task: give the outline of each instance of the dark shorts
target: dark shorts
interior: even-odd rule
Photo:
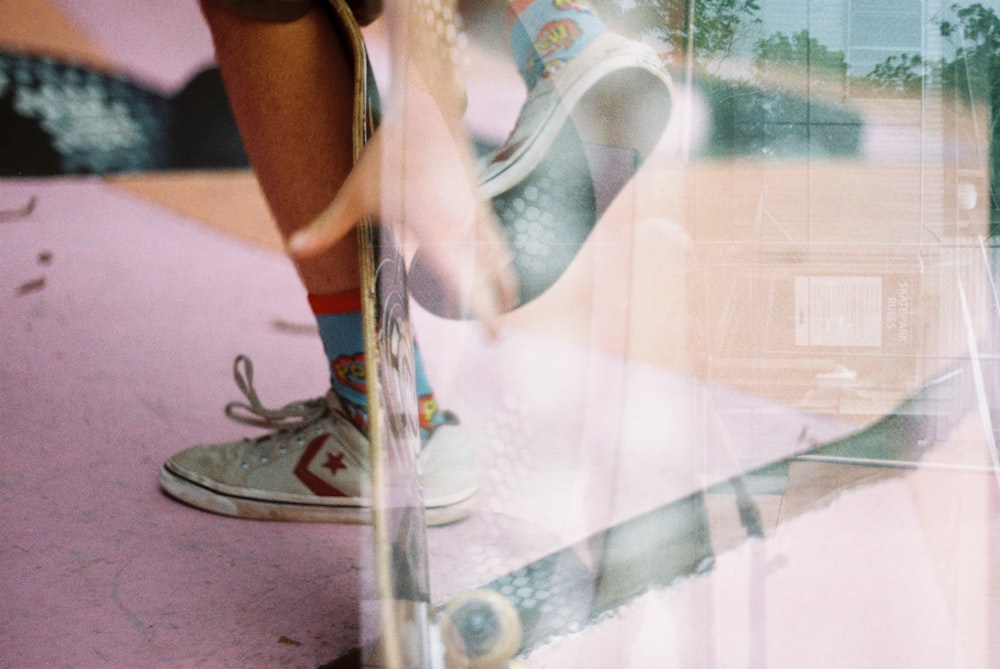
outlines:
[[[280,21],[293,21],[302,17],[314,6],[321,4],[320,0],[211,0],[215,3],[226,6],[250,17],[267,20]],[[346,0],[360,25],[366,25],[376,19],[381,12],[382,6],[381,0]]]
[[[292,21],[302,17],[317,3],[313,0],[211,0],[217,4],[224,5],[250,17],[268,20],[283,21]]]

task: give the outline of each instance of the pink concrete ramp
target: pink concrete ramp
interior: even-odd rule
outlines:
[[[988,626],[979,625],[963,638],[944,588],[939,585],[940,574],[930,558],[911,488],[901,479],[845,494],[828,508],[786,524],[766,540],[756,539],[719,558],[713,573],[644,596],[581,633],[565,635],[531,654],[526,661],[535,667],[663,667],[749,669],[808,667],[816,669],[951,668],[995,666],[989,658]]]
[[[223,418],[220,407],[235,396],[230,361],[241,351],[256,360],[257,384],[265,402],[279,404],[324,392],[325,365],[297,279],[285,257],[240,242],[93,180],[4,181],[3,208],[11,212],[34,199],[34,209],[21,217],[8,213],[0,228],[4,359],[0,363],[5,446],[0,455],[3,576],[1,580],[3,666],[302,666],[319,666],[375,633],[358,625],[372,595],[367,574],[369,532],[366,528],[233,520],[191,510],[161,495],[155,477],[161,461],[185,445],[237,438],[247,432]],[[479,584],[600,529],[809,447],[800,436],[831,440],[850,428],[840,423],[515,330],[490,342],[475,324],[445,321],[417,312],[418,331],[445,403],[457,410],[480,441],[481,509],[471,520],[431,532],[432,585],[438,600]]]
[[[4,210],[38,200],[30,216],[0,223],[2,344],[0,421],[5,439],[0,461],[0,556],[5,566],[0,577],[1,666],[163,667],[315,666],[357,639],[358,550],[367,533],[361,528],[229,521],[183,507],[160,494],[156,476],[161,461],[186,444],[233,439],[246,432],[223,418],[220,407],[235,394],[230,368],[233,355],[243,350],[257,360],[265,401],[280,403],[323,392],[326,381],[319,343],[273,323],[309,323],[310,316],[293,271],[283,257],[239,242],[109,188],[97,181],[4,182],[0,189]]]
[[[234,439],[249,433],[222,416],[224,403],[237,397],[231,365],[239,352],[253,358],[261,399],[271,406],[321,394],[327,389],[326,366],[301,287],[288,261],[95,179],[0,180],[0,660],[0,669],[34,667],[321,667],[378,632],[362,622],[371,611],[370,530],[361,527],[234,520],[196,511],[164,497],[156,482],[162,460],[187,445]],[[594,327],[571,344],[530,322],[541,310],[524,309],[499,341],[489,341],[475,324],[445,321],[415,310],[417,330],[439,397],[477,435],[481,489],[479,510],[464,522],[430,531],[432,591],[438,602],[561,549],[585,567],[587,537],[609,525],[707,490],[707,525],[715,558],[712,571],[656,589],[581,630],[547,638],[527,657],[532,667],[995,669],[1000,652],[996,621],[1000,615],[1000,495],[986,412],[957,416],[931,454],[905,474],[864,463],[793,461],[788,475],[754,498],[764,513],[766,538],[747,540],[731,493],[712,485],[852,431],[852,426],[619,357],[580,346],[598,338],[624,293],[603,279],[627,274],[614,252],[635,221],[631,212],[595,231],[599,284],[584,271],[553,289],[560,319]],[[114,65],[156,88],[172,92],[212,57],[210,41],[193,2],[136,1],[128,12],[109,0],[51,0]],[[485,139],[503,138],[524,95],[514,74],[479,54],[470,83],[470,126]],[[795,163],[772,178],[797,183]],[[877,159],[888,149],[873,137],[866,148]],[[374,59],[385,61],[385,45],[372,35]],[[580,286],[605,293],[575,302]],[[580,591],[581,605],[590,605],[597,593]],[[871,174],[859,170],[852,178],[867,185]]]
[[[163,497],[155,474],[164,458],[185,445],[236,438],[246,431],[225,421],[220,408],[235,395],[230,361],[240,351],[253,357],[264,402],[279,404],[324,392],[325,365],[298,282],[285,257],[250,246],[93,180],[4,181],[0,287],[4,448],[0,452],[0,524],[3,528],[0,627],[4,666],[318,667],[376,633],[359,622],[371,599],[367,528],[232,520],[196,511]],[[601,529],[851,430],[839,422],[516,330],[490,342],[475,324],[446,321],[416,312],[419,335],[444,403],[457,410],[479,441],[482,507],[470,520],[430,532],[432,585],[437,600],[476,586]],[[828,630],[818,638],[842,640],[834,657],[880,660],[847,666],[965,666],[948,612],[970,610],[940,597],[954,595],[953,576],[969,555],[990,555],[997,491],[986,471],[938,487],[917,481],[884,485],[781,529],[773,539],[722,555],[714,571],[666,594],[631,623],[640,636],[661,617],[696,620],[697,634],[663,653],[738,659],[682,666],[801,666],[812,645],[801,646],[808,630]],[[606,653],[623,652],[622,636],[584,635],[599,651],[547,644],[536,652],[572,657],[572,666],[608,666]],[[947,510],[970,481],[987,484],[978,504],[963,503],[968,524],[956,531]],[[968,574],[973,604],[989,614],[989,558]],[[924,658],[926,663],[884,664],[885,657]],[[34,199],[34,209],[21,217],[11,213]],[[974,614],[966,626],[981,631],[983,618]],[[860,610],[874,622],[853,624]]]

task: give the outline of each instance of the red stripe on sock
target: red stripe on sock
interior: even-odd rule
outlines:
[[[333,315],[353,312],[361,310],[361,293],[359,289],[355,289],[328,295],[308,295],[309,304],[315,316]]]
[[[524,12],[527,7],[531,5],[534,0],[511,0],[509,3],[509,8],[515,15],[519,15]]]

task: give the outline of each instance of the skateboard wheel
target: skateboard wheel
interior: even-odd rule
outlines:
[[[465,657],[470,669],[501,669],[507,666],[521,646],[522,636],[520,621],[516,610],[509,600],[495,591],[480,589],[461,594],[449,602],[442,611],[441,626],[446,639],[453,639],[460,647],[455,649]]]

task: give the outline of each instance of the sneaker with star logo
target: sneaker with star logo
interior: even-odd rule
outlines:
[[[317,521],[351,523],[371,523],[371,463],[368,439],[348,417],[337,395],[331,391],[324,397],[290,404],[277,410],[263,407],[253,386],[252,363],[242,355],[235,361],[235,379],[249,402],[231,402],[226,408],[227,415],[241,423],[273,430],[264,436],[225,443],[195,446],[171,456],[160,470],[160,486],[171,496],[194,507],[229,516],[290,521]],[[433,429],[420,452],[420,470],[428,525],[438,525],[456,521],[471,512],[477,486],[473,449],[454,415],[447,413],[445,422]]]

